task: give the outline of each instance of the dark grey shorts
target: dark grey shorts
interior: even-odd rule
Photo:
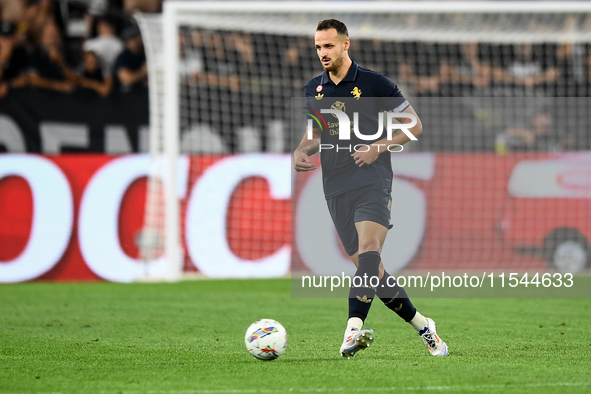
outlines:
[[[349,191],[331,198],[327,199],[328,208],[334,224],[345,250],[350,257],[358,251],[359,241],[355,223],[363,221],[371,221],[382,225],[387,228],[390,228],[391,208],[392,201],[390,187],[377,187],[368,186]]]

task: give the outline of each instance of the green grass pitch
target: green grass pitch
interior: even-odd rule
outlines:
[[[166,284],[58,284],[36,283],[0,286],[0,393],[164,393],[174,394],[207,393],[380,393],[394,391],[517,393],[591,393],[591,299],[413,299],[419,310],[436,321],[439,333],[450,346],[450,357],[432,358],[416,332],[377,301],[365,325],[375,330],[376,338],[373,345],[350,360],[339,358],[338,353],[346,318],[346,299],[291,299],[289,279],[274,280],[205,280]],[[284,355],[275,361],[265,362],[254,359],[246,350],[243,342],[246,328],[258,318],[272,318],[282,323],[289,333],[290,343]]]

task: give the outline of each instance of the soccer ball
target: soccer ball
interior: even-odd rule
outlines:
[[[273,360],[281,356],[287,347],[288,343],[288,336],[284,327],[276,321],[271,319],[261,319],[250,325],[245,334],[245,344],[248,351],[256,358],[262,360]]]

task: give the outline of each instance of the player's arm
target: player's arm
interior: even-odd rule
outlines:
[[[387,137],[369,145],[369,150],[363,152],[359,150],[351,155],[355,161],[355,163],[361,167],[372,164],[378,157],[381,153],[388,152],[388,145],[402,145],[411,140],[401,129],[395,129],[392,133],[392,137],[389,141]],[[408,131],[416,137],[422,133],[423,128],[420,119],[410,104],[406,109],[401,112],[414,115],[418,122],[412,127],[408,128]],[[412,120],[408,118],[398,118],[395,116],[396,119],[400,121],[401,124],[407,124],[412,122]]]
[[[311,162],[309,157],[313,155],[319,151],[320,143],[320,130],[314,127],[312,137],[313,138],[309,139],[307,133],[303,137],[301,142],[294,152],[294,167],[296,171],[301,172],[310,171],[316,169],[316,166]]]

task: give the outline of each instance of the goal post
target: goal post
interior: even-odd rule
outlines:
[[[143,38],[149,72],[150,133],[149,142],[149,153],[152,159],[147,189],[144,226],[139,243],[141,259],[148,264],[163,253],[169,266],[167,275],[163,278],[137,278],[141,280],[159,279],[178,282],[182,273],[182,248],[180,238],[180,221],[179,198],[177,194],[177,164],[179,155],[178,86],[178,47],[176,13],[163,14],[134,14]]]
[[[179,53],[177,18],[177,12],[167,12],[163,14],[162,40],[163,44],[164,64],[163,81],[164,87],[164,105],[163,122],[166,170],[164,195],[165,199],[165,255],[171,266],[171,277],[178,280],[181,276],[182,270],[182,258],[180,234],[180,212],[176,186],[177,178],[177,161],[180,152],[179,145],[179,75],[178,71]]]
[[[577,1],[515,2],[415,1],[386,2],[376,1],[315,2],[197,1],[166,0],[161,15],[138,14],[136,18],[142,31],[147,56],[150,93],[150,153],[154,162],[149,183],[143,236],[140,248],[142,257],[147,264],[159,253],[164,253],[170,266],[168,280],[178,280],[186,272],[195,270],[195,263],[186,252],[182,217],[188,195],[179,197],[177,181],[183,179],[190,183],[203,173],[204,167],[198,159],[189,158],[189,174],[178,174],[178,161],[180,156],[256,153],[289,153],[292,141],[289,132],[289,102],[291,97],[301,96],[304,82],[320,72],[310,40],[319,20],[330,18],[342,19],[348,26],[351,39],[364,42],[366,47],[356,47],[356,59],[389,75],[394,72],[396,82],[407,89],[410,97],[421,97],[421,92],[414,81],[423,75],[426,82],[440,72],[440,64],[451,58],[451,46],[477,42],[489,49],[483,56],[493,64],[500,63],[504,46],[522,44],[550,47],[572,46],[560,51],[583,51],[591,41],[591,3]],[[423,152],[482,151],[479,143],[442,141],[440,145],[423,145]],[[241,255],[258,257],[268,247],[259,241],[250,252],[245,240],[228,239],[231,248],[246,249]],[[544,96],[552,97],[560,80],[548,83],[535,89]],[[586,83],[583,77],[577,77],[576,86]],[[436,94],[447,96],[450,92],[439,89]],[[413,59],[410,65],[404,63],[406,55]],[[574,88],[561,95],[570,96]],[[588,136],[577,136],[587,141]],[[440,47],[447,51],[443,56]]]

